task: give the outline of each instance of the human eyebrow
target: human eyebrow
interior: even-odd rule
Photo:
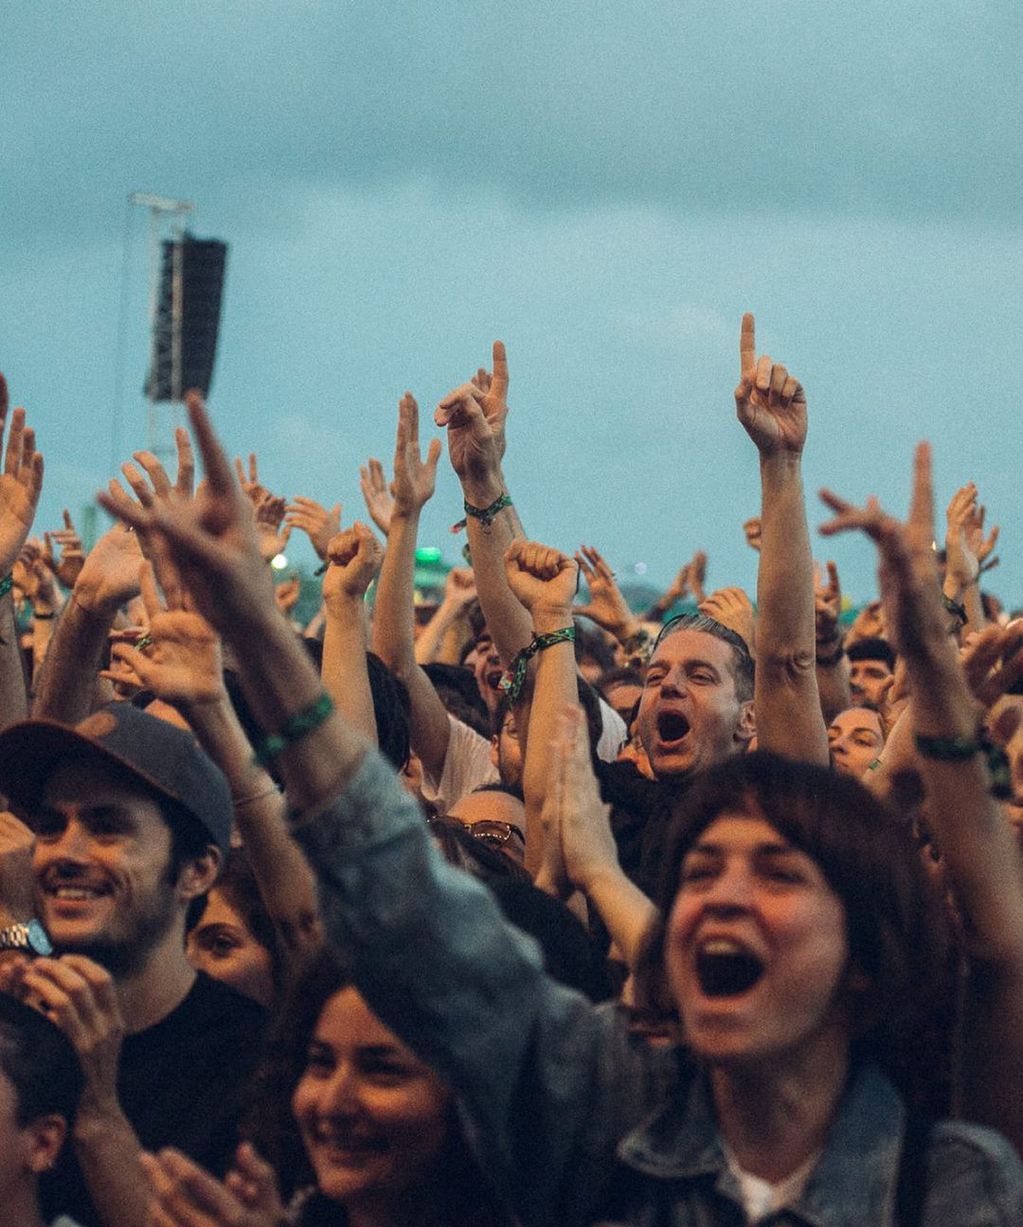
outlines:
[[[709,661],[698,659],[686,661],[684,668],[687,673],[693,673],[699,670],[704,669],[712,673],[714,677],[719,679],[721,675],[719,670],[716,665]]]

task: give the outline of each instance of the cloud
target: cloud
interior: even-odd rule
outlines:
[[[169,8],[99,0],[84,6],[32,6],[5,30],[5,230],[10,241],[38,232],[68,241],[110,221],[130,187],[201,196],[207,218],[247,211],[272,225],[283,199],[309,184],[374,186],[424,177],[453,198],[485,189],[525,209],[574,209],[639,203],[687,213],[778,212],[859,216],[1008,219],[1015,216],[1023,180],[1018,59],[1023,10],[1009,0],[963,6],[954,0],[933,0],[923,20],[919,7],[876,0],[841,7],[812,0],[758,0],[697,5],[661,0],[558,6],[531,0],[512,6],[492,0],[456,0],[410,5],[399,0],[292,0],[280,6],[186,0]]]

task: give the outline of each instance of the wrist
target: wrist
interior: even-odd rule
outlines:
[[[552,606],[550,607],[535,607],[532,612],[533,631],[535,635],[548,634],[573,625],[573,614],[571,608]]]
[[[499,472],[482,476],[471,477],[463,476],[461,480],[464,501],[474,507],[481,509],[489,506],[507,492],[502,476]]]
[[[115,617],[122,603],[121,597],[105,597],[97,590],[87,585],[83,586],[76,585],[69,598],[70,604],[86,616],[93,619],[111,619]]]

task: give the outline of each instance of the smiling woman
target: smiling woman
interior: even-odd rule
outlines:
[[[463,1141],[452,1092],[441,1078],[379,1020],[330,954],[323,952],[312,959],[289,988],[254,1099],[256,1106],[251,1132],[256,1148],[271,1161],[269,1168],[249,1145],[239,1150],[239,1172],[223,1185],[180,1155],[165,1153],[148,1163],[148,1171],[166,1220],[185,1227],[216,1206],[219,1213],[203,1222],[235,1223],[244,1210],[236,1197],[242,1178],[261,1185],[260,1206],[247,1199],[251,1227],[275,1227],[283,1218],[279,1196],[290,1202],[288,1223],[303,1227],[512,1227]]]

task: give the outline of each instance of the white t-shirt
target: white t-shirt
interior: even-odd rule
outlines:
[[[449,740],[440,779],[436,781],[424,771],[422,797],[435,805],[440,813],[445,814],[463,797],[485,785],[499,782],[499,773],[491,758],[491,741],[449,714]],[[604,762],[614,761],[627,735],[625,723],[612,708],[600,699],[602,729],[597,748],[597,756]]]

